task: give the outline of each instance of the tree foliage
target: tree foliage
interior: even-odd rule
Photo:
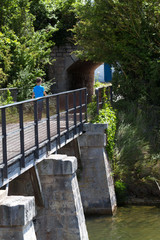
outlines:
[[[53,27],[57,30],[53,32],[52,39],[56,44],[57,46],[62,45],[69,41],[71,41],[72,37],[72,32],[68,30],[73,27],[73,26],[76,22],[75,14],[73,10],[74,8],[73,4],[75,3],[75,0],[53,0],[55,1],[49,0],[32,0],[31,5],[31,10],[32,14],[36,16],[36,18],[34,22],[34,26],[36,30],[40,30],[46,28],[46,27],[53,28]]]
[[[106,148],[108,156],[111,161],[113,160],[113,156],[115,144],[116,125],[116,113],[114,109],[112,108],[111,104],[108,99],[105,93],[106,89],[106,87],[104,87],[103,92],[103,102],[104,102],[101,109],[100,108],[98,116],[97,114],[97,106],[96,95],[93,95],[92,97],[92,101],[88,104],[87,109],[88,114],[88,118],[91,123],[104,123],[102,124],[108,123],[108,128],[106,129],[107,139],[107,144]]]
[[[0,76],[0,87],[18,87],[20,90],[20,99],[22,99],[30,97],[35,77],[39,76],[43,77],[46,73],[46,67],[49,62],[50,64],[50,54],[51,48],[54,44],[61,45],[71,40],[72,34],[68,29],[73,27],[76,21],[74,12],[73,11],[73,4],[76,0],[54,0],[4,0],[0,2]]]
[[[54,44],[50,40],[52,33],[52,29],[43,29],[35,31],[33,24],[36,17],[31,13],[30,8],[30,4],[33,2],[29,0],[4,0],[0,2],[0,64],[0,87],[7,87],[5,86],[14,87],[18,87],[20,90],[20,98],[22,99],[30,97],[30,89],[32,88],[35,81],[35,77],[45,75],[45,65],[50,62],[50,47]]]
[[[153,104],[159,104],[160,90],[160,80],[159,82],[160,69],[160,2],[156,0],[108,0],[88,0],[84,1],[77,1],[75,5],[75,10],[77,18],[77,23],[73,30],[75,37],[76,44],[81,47],[77,54],[81,57],[90,60],[102,62],[106,62],[113,65],[115,69],[114,83],[115,91],[130,100],[143,99]]]

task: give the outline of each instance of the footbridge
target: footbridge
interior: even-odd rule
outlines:
[[[38,99],[34,99],[3,106],[0,107],[1,111],[0,140],[1,141],[0,148],[0,188],[4,185],[45,158],[52,153],[54,153],[60,148],[78,136],[82,134],[83,130],[83,124],[87,119],[87,92],[86,88],[64,92],[57,94],[50,95]],[[43,101],[42,118],[38,121],[38,105],[39,101]]]
[[[83,212],[105,214],[114,212],[116,205],[115,193],[108,160],[104,149],[106,137],[104,131],[107,125],[93,125],[87,124],[87,88],[81,88],[75,90],[63,92],[39,98],[11,104],[0,107],[0,215],[0,239],[10,239],[25,240],[64,240],[62,239],[71,240],[87,240],[88,236]],[[105,91],[101,88],[96,90],[97,102],[97,114],[103,103],[102,93]],[[77,164],[77,158],[79,162],[80,173],[79,186],[76,178]],[[112,100],[111,87],[105,89],[110,101]],[[35,217],[35,205],[33,197],[27,196],[34,195],[37,207],[37,214]],[[8,196],[7,186],[10,183],[11,189],[10,194],[15,196]],[[40,114],[39,102],[43,102],[42,112]],[[27,187],[32,179],[33,194],[32,195],[31,187]],[[35,222],[35,232],[33,225],[33,217]],[[2,192],[5,191],[5,198]],[[79,192],[80,186],[81,197]]]

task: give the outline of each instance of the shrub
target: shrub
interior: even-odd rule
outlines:
[[[117,202],[119,206],[124,204],[127,196],[127,189],[126,185],[123,181],[119,180],[118,179],[115,183],[115,190],[116,194]]]
[[[108,123],[108,128],[106,129],[107,139],[107,143],[106,148],[108,155],[109,159],[111,160],[113,157],[114,148],[115,144],[115,140],[116,126],[116,114],[114,110],[111,106],[109,102],[106,102],[103,106],[103,108],[99,111],[99,115],[97,115],[93,121],[93,123]]]
[[[13,99],[11,95],[11,93],[8,89],[7,92],[5,99],[2,95],[0,98],[0,105],[5,105],[13,103]]]
[[[92,102],[88,104],[88,109],[87,107],[89,121],[93,123],[108,123],[108,128],[106,129],[107,139],[107,144],[106,148],[108,155],[109,159],[111,160],[113,156],[115,142],[116,124],[116,115],[115,111],[112,107],[105,94],[103,94],[103,99],[104,103],[101,110],[99,111],[99,115],[97,115],[97,107],[96,102],[96,98],[95,94],[92,98]]]
[[[159,171],[160,165],[160,157],[159,146],[160,142],[159,127],[160,118],[159,113],[160,109],[156,107],[147,105],[141,103],[135,102],[130,102],[125,100],[121,100],[115,104],[117,111],[117,127],[115,147],[114,156],[114,165],[113,169],[116,179],[119,179],[126,183],[131,194],[136,196],[141,197],[139,189],[141,185],[141,194],[143,191],[144,197],[151,194],[152,190],[157,188],[155,181],[159,181],[160,177]],[[144,191],[144,189],[148,189]]]

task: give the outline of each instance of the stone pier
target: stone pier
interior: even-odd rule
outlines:
[[[78,179],[84,211],[89,214],[113,214],[116,208],[116,200],[113,179],[111,175],[111,170],[107,154],[105,150],[106,142],[106,138],[105,129],[107,128],[107,124],[96,124],[86,123],[83,128],[84,132],[76,141],[76,139],[70,143],[66,145],[61,149],[57,152],[61,153],[65,153],[68,155],[75,155],[78,159],[79,168],[78,171]]]
[[[45,160],[38,164],[39,174],[41,182],[44,198],[45,207],[39,209],[36,218],[36,225],[37,239],[40,240],[88,240],[88,235],[85,223],[85,219],[80,195],[79,188],[76,175],[77,165],[77,159],[74,157],[67,157],[67,155],[51,155]]]
[[[116,199],[113,180],[111,175],[111,171],[109,161],[105,150],[106,142],[106,135],[104,132],[107,127],[107,124],[94,124],[88,123],[84,125],[84,133],[79,138],[79,142],[81,153],[81,159],[82,169],[79,181],[79,185],[81,193],[82,201],[85,212],[91,214],[113,214],[116,208]]]
[[[14,196],[5,196],[0,202],[0,239],[3,240],[37,240],[32,220],[35,215],[35,204],[34,197]]]

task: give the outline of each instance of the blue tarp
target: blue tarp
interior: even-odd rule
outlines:
[[[95,70],[94,77],[95,75],[95,81],[104,82],[111,82],[112,78],[112,70],[110,65],[105,63],[101,65]]]

